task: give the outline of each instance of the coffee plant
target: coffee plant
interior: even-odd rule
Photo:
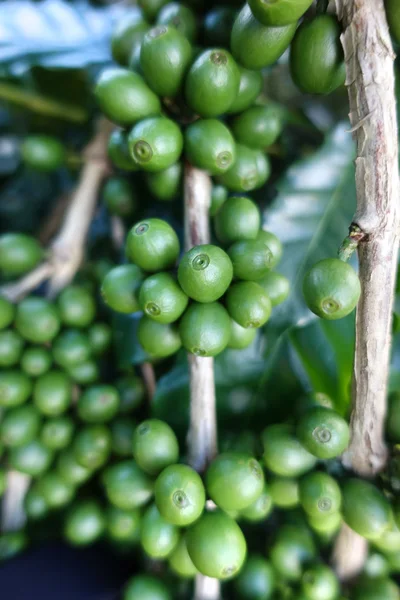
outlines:
[[[121,600],[395,600],[400,598],[400,379],[396,274],[399,232],[397,131],[392,44],[400,43],[400,8],[394,0],[265,0],[237,2],[138,0],[137,4],[100,6],[66,3],[71,29],[87,17],[85,35],[72,45],[56,20],[53,40],[44,2],[28,5],[47,37],[0,48],[1,74],[0,167],[0,480],[1,512],[0,561],[5,562],[48,539],[60,539],[77,548],[105,541],[121,561],[130,560],[131,576],[116,593]],[[7,1],[9,11],[5,25],[17,27],[22,15]],[[94,13],[104,29],[90,30]],[[349,112],[355,148],[346,121]]]

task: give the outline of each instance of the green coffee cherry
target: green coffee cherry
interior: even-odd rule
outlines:
[[[207,491],[212,500],[221,508],[225,511],[231,511],[242,510],[246,508],[256,501],[263,491],[264,483],[264,476],[263,471],[258,461],[251,456],[243,453],[239,453],[229,452],[220,454],[211,464],[207,470],[206,477],[206,485]]]
[[[320,472],[306,474],[300,481],[300,501],[303,508],[310,517],[320,517],[327,516],[339,512],[341,508],[342,498],[340,488],[335,479],[326,473]]]
[[[15,314],[15,306],[9,301],[5,297],[0,296],[0,331],[10,326],[14,320]]]
[[[10,532],[6,532],[0,535],[0,562],[2,562],[12,558],[16,556],[24,550],[28,544],[28,539],[27,534],[23,531],[14,531]]]
[[[304,474],[312,469],[316,462],[316,458],[306,450],[294,436],[290,426],[283,424],[269,426],[262,432],[263,456],[263,461],[269,470],[278,475],[286,477],[296,477]]]
[[[132,440],[134,432],[136,428],[136,422],[131,418],[123,416],[120,416],[115,418],[110,425],[112,440],[112,449],[113,453],[120,457],[131,457],[132,453]]]
[[[265,3],[264,0],[250,0],[248,2],[253,14],[260,23],[271,26],[276,26],[287,25],[298,21],[312,4],[312,0],[278,0],[272,3]]]
[[[322,459],[327,459],[339,456],[348,446],[350,437],[348,423],[337,413],[331,409],[320,406],[316,406],[307,410],[297,423],[296,434],[302,445],[315,456]]]
[[[256,336],[256,329],[247,329],[243,327],[231,319],[231,333],[228,344],[228,347],[234,349],[243,349],[249,346],[254,340]]]
[[[178,2],[170,2],[162,7],[157,17],[157,25],[169,25],[175,28],[190,41],[193,42],[197,35],[197,29],[196,16],[192,10],[187,6]]]
[[[120,406],[119,410],[121,414],[129,414],[140,406],[145,396],[145,390],[143,382],[141,379],[133,375],[127,375],[116,380],[115,384],[120,396]]]
[[[228,198],[228,190],[224,186],[220,185],[214,185],[212,188],[211,198],[211,202],[209,211],[210,217],[214,217],[218,211]]]
[[[123,510],[132,510],[144,505],[149,501],[153,494],[153,482],[137,465],[133,460],[126,460],[106,468],[102,475],[102,479],[106,495],[111,504]]]
[[[399,594],[398,585],[390,579],[380,577],[371,579],[367,578],[359,580],[356,585],[352,590],[352,599],[355,600],[398,600]]]
[[[84,422],[91,423],[103,423],[111,420],[117,414],[119,407],[119,395],[117,390],[114,386],[108,385],[96,385],[88,388],[83,392],[78,401],[77,408],[78,415]]]
[[[339,581],[333,571],[328,566],[320,564],[310,568],[305,571],[302,577],[302,589],[307,598],[311,600],[335,600],[338,596],[340,589]]]
[[[38,377],[48,371],[52,364],[52,356],[50,351],[43,347],[37,346],[32,346],[23,351],[21,358],[21,368],[25,373],[31,377]]]
[[[200,573],[209,577],[225,580],[234,577],[240,570],[245,560],[247,551],[245,538],[240,528],[235,521],[221,512],[207,513],[189,529],[186,535],[189,556]]]
[[[37,240],[31,236],[19,233],[5,233],[0,236],[0,273],[8,277],[14,277],[22,275],[33,269],[42,259],[44,255],[43,250]]]
[[[24,339],[15,331],[10,329],[6,330],[0,331],[0,367],[4,368],[14,366],[20,361],[24,346]]]
[[[337,512],[326,515],[324,514],[317,516],[312,516],[308,515],[308,523],[311,528],[316,532],[325,536],[332,536],[336,534],[339,530],[343,523],[342,516],[340,513]]]
[[[100,374],[99,367],[96,361],[92,359],[88,359],[82,363],[73,365],[67,369],[70,376],[73,381],[79,385],[89,385],[94,383],[98,381]]]
[[[136,165],[145,171],[158,172],[166,169],[178,161],[181,155],[183,147],[183,137],[179,127],[173,120],[161,117],[157,117],[147,118],[140,121],[132,128],[128,136],[128,143],[131,156]]]
[[[26,374],[19,370],[0,370],[0,407],[8,408],[20,405],[27,401],[31,393],[32,387],[32,381]]]
[[[276,107],[272,104],[268,104],[263,106],[254,106],[247,109],[234,119],[231,126],[233,135],[239,143],[255,149],[263,149],[267,148],[276,141],[281,132],[282,128],[281,117]]]
[[[234,588],[238,596],[242,600],[267,600],[272,597],[276,584],[276,577],[273,569],[270,563],[260,555],[253,554],[248,557],[244,566],[240,573],[234,582]]]
[[[179,331],[183,345],[188,352],[198,356],[215,356],[224,350],[227,346],[229,342],[231,333],[231,320],[225,308],[219,302],[212,302],[205,304],[193,303],[184,314],[180,323]]]
[[[234,139],[229,129],[221,122],[216,119],[200,119],[189,125],[185,133],[185,149],[186,155],[190,163],[199,168],[207,171],[212,175],[217,175],[226,172],[233,164],[236,158],[236,148]]]
[[[72,507],[67,515],[64,526],[64,535],[68,542],[75,546],[84,546],[92,544],[101,537],[105,529],[106,523],[103,511],[98,503],[93,500],[83,500]]]
[[[343,501],[343,518],[347,525],[357,533],[369,540],[379,539],[379,537],[389,529],[392,524],[393,518],[390,503],[374,484],[360,479],[353,478],[346,481],[342,487]]]
[[[290,61],[291,74],[295,83],[303,92],[317,94],[328,94],[345,82],[345,69],[343,51],[340,40],[341,29],[335,16],[327,14],[317,15],[314,19],[302,23],[296,33],[291,46]]]
[[[125,587],[123,595],[123,600],[172,600],[172,597],[163,581],[150,575],[136,575],[129,580]],[[160,4],[160,0],[157,0]]]
[[[224,294],[232,281],[233,269],[231,261],[228,255],[220,248],[211,244],[194,246],[183,256],[179,264],[178,273],[178,279],[181,286],[185,293],[191,298],[202,303],[214,302]]]
[[[62,416],[49,419],[44,424],[41,431],[40,438],[43,444],[51,450],[61,450],[69,446],[71,442],[75,427],[74,421],[69,416]]]
[[[105,277],[102,283],[101,290],[102,297],[105,303],[115,311],[127,314],[133,313],[139,311],[138,291],[143,278],[141,270],[135,265],[127,265],[129,264],[116,267],[110,270]]]
[[[247,521],[257,523],[266,520],[273,508],[273,500],[268,487],[264,483],[264,486],[261,495],[251,504],[246,508],[240,512],[240,517]]]
[[[179,285],[173,276],[168,273],[162,272],[153,275],[144,280],[140,288],[139,297],[139,304],[144,313],[150,318],[157,322],[166,324],[176,322],[187,308],[188,298]]]
[[[198,572],[189,555],[186,542],[186,536],[182,535],[174,549],[168,558],[168,565],[173,572],[181,578],[186,579],[194,578]]]
[[[137,223],[132,227],[128,234],[126,246],[126,253],[129,259],[145,271],[152,272],[159,271],[173,267],[178,257],[180,249],[178,237],[172,227],[165,221],[155,218],[151,218]]]
[[[18,406],[7,411],[3,417],[0,427],[0,438],[5,447],[16,447],[24,445],[35,439],[39,431],[41,422],[41,415],[33,405],[29,405]]]
[[[112,121],[121,126],[129,126],[140,120],[160,113],[161,107],[159,99],[147,85],[140,75],[127,69],[112,67],[104,70],[101,74],[96,84],[94,92],[97,103],[104,114]]]
[[[171,427],[166,423],[157,419],[149,419],[142,422],[135,430],[132,439],[132,447],[134,459],[142,470],[151,475],[158,475],[164,468],[177,462],[179,458],[179,447],[177,439]]]
[[[130,216],[134,213],[137,206],[137,200],[133,191],[132,185],[125,179],[120,177],[110,177],[106,182],[103,188],[103,197],[104,203],[110,214],[122,217]]]
[[[78,462],[77,461],[73,450],[69,445],[59,454],[56,466],[57,470],[66,482],[75,485],[80,485],[87,481],[92,476],[92,470],[85,467]],[[43,439],[43,443],[47,446],[47,445]]]
[[[140,320],[137,332],[138,339],[142,347],[148,355],[154,359],[161,358],[165,358],[174,354],[179,350],[182,344],[180,335],[177,327],[172,324],[165,324],[157,322],[145,316],[143,316]]]
[[[111,40],[111,50],[113,59],[122,66],[127,66],[131,55],[132,49],[138,39],[141,39],[145,32],[148,30],[149,26],[146,22],[140,10],[135,7],[130,7],[130,13],[119,20],[113,32]]]
[[[168,557],[177,545],[179,540],[179,528],[170,523],[162,517],[155,504],[152,504],[146,511],[143,517],[140,538],[141,544],[146,554],[155,559],[160,559]]]
[[[65,329],[58,335],[53,344],[53,351],[54,361],[63,368],[67,369],[83,363],[90,358],[91,348],[88,336],[84,332],[73,329]]]
[[[146,172],[146,182],[149,189],[156,199],[164,202],[173,200],[180,192],[182,181],[182,164],[178,162],[165,169],[154,173],[150,172]]]
[[[179,526],[185,526],[189,525],[198,519],[203,511],[206,497],[203,483],[199,475],[191,468],[185,465],[175,464],[167,467],[161,472],[156,481],[154,490],[155,494],[155,503],[160,513],[169,523]]]
[[[16,314],[15,325],[17,330],[27,341],[35,343],[45,343],[51,341],[58,333],[61,325],[59,315],[55,306],[46,299],[32,296],[24,299],[18,304]]]
[[[276,272],[270,271],[260,279],[256,281],[263,289],[266,293],[270,299],[273,307],[278,305],[285,301],[289,295],[290,291],[290,283],[288,279],[281,274]]]
[[[211,47],[220,47],[229,48],[230,44],[230,38],[232,26],[236,16],[236,10],[229,6],[217,6],[206,13],[203,24],[204,30],[204,36],[206,44]]]
[[[73,444],[74,457],[79,464],[89,470],[93,471],[105,465],[109,457],[111,450],[111,434],[108,428],[103,425],[91,425],[83,428],[76,434]]]
[[[129,510],[129,511],[120,509],[113,506],[109,506],[106,511],[107,527],[107,534],[111,540],[122,544],[126,543],[131,544],[139,541],[140,537],[141,521],[141,512],[137,509]]]
[[[269,481],[269,489],[272,499],[273,505],[281,509],[286,510],[295,508],[299,503],[299,484],[296,478],[274,476]]]
[[[256,240],[243,240],[234,243],[228,250],[228,254],[232,262],[234,277],[238,279],[253,281],[258,280],[265,276],[271,267],[273,259],[272,253],[269,249],[262,241]]]
[[[302,575],[304,566],[315,556],[315,547],[310,531],[302,527],[297,527],[294,525],[285,524],[278,529],[277,535],[274,543],[270,549],[270,559],[273,567],[278,576],[283,578],[288,581],[299,581]]]
[[[186,78],[185,89],[185,94],[186,100],[190,108],[197,114],[204,118],[209,118],[221,115],[228,111],[235,99],[239,89],[240,75],[239,70],[234,60],[228,51],[223,49],[211,49],[203,52],[195,61],[192,65]]]
[[[35,405],[42,414],[49,417],[58,416],[65,412],[70,407],[72,399],[72,382],[66,373],[60,370],[52,370],[39,377],[34,384],[33,395],[33,401]]]
[[[240,80],[238,93],[233,103],[227,113],[235,114],[243,111],[250,107],[261,93],[263,85],[263,78],[260,72],[244,68],[244,67],[238,64],[240,75]]]
[[[214,220],[215,232],[218,239],[223,245],[230,245],[236,241],[256,239],[260,226],[260,213],[258,208],[254,202],[248,198],[244,197],[232,197],[225,202],[217,213]]]
[[[64,164],[66,157],[65,149],[62,143],[56,138],[50,136],[40,135],[33,135],[26,138],[22,144],[21,149],[21,156],[25,164],[34,169],[45,172],[50,172],[59,168]]]
[[[107,149],[108,155],[111,161],[116,167],[125,171],[134,171],[138,169],[137,165],[134,162],[130,154],[128,142],[128,136],[127,132],[119,130],[114,130],[110,136]]]
[[[159,25],[150,30],[144,37],[141,48],[140,57],[140,65],[147,83],[150,87],[158,96],[165,97],[175,97],[180,91],[183,84],[184,78],[192,60],[192,48],[187,38],[174,27],[166,25]]]
[[[245,4],[243,8],[238,15],[233,26],[231,40],[231,48],[233,55],[240,64],[247,69],[258,70],[271,65],[280,57],[287,48],[292,40],[296,30],[297,22],[292,23],[278,27],[274,27],[262,25],[253,15],[248,4]]]
[[[138,0],[138,4],[142,11],[144,16],[147,20],[152,21],[156,18],[159,12],[165,4],[167,4],[168,0]]]
[[[111,342],[112,334],[112,330],[109,324],[100,322],[96,322],[89,328],[88,333],[89,340],[91,351],[93,355],[102,355],[109,347]]]
[[[56,472],[48,472],[39,480],[38,485],[40,490],[47,505],[51,509],[59,509],[71,503],[75,495],[75,487],[66,481]]]
[[[15,448],[11,449],[8,456],[10,467],[20,472],[34,477],[38,477],[48,470],[53,459],[53,452],[45,446],[38,440],[32,440],[31,442]]]
[[[39,485],[37,483],[30,487],[26,494],[24,501],[24,509],[27,517],[29,521],[35,521],[40,520],[47,516],[49,509],[43,495]]]
[[[236,159],[231,168],[218,177],[219,181],[231,191],[240,192],[250,191],[260,187],[266,182],[269,177],[271,168],[268,158],[261,151],[250,148],[241,144],[236,144]]]
[[[226,296],[226,303],[229,314],[238,324],[245,328],[258,328],[264,325],[268,320],[271,314],[272,307],[269,299],[262,288],[256,283],[252,281],[248,281],[233,284],[229,289]]]

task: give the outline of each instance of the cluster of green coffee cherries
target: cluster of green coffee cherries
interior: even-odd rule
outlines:
[[[226,247],[226,251],[219,246],[211,244],[194,246],[180,258],[176,277],[172,271],[179,257],[180,245],[176,233],[166,221],[154,218],[139,221],[129,231],[126,243],[126,255],[132,263],[119,266],[109,271],[103,281],[102,294],[104,301],[116,311],[131,313],[142,309],[143,313],[138,328],[138,338],[145,351],[153,358],[164,358],[177,352],[182,345],[190,353],[205,357],[215,356],[228,347],[239,349],[247,347],[255,338],[256,330],[268,321],[273,306],[283,301],[289,292],[289,283],[285,277],[271,270],[279,260],[282,250],[279,240],[271,233],[260,229],[260,216],[258,208],[250,198],[238,196],[227,199],[215,216],[215,229],[218,240]]]

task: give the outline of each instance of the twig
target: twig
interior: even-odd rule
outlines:
[[[86,110],[80,107],[58,101],[41,95],[35,92],[29,91],[14,84],[4,82],[0,84],[0,99],[11,103],[31,111],[48,117],[52,117],[76,123],[85,123],[88,119],[88,114]]]
[[[190,381],[190,426],[187,439],[188,447],[189,462],[197,471],[202,472],[217,453],[216,403],[213,358],[207,357],[199,357],[189,354],[188,358]],[[185,246],[187,250],[196,245],[209,243],[210,239],[209,222],[209,210],[211,194],[211,181],[207,174],[187,164],[185,168],[184,196],[185,206]],[[220,596],[220,587],[218,581],[198,574],[196,578],[194,600],[217,600]]]
[[[156,391],[156,379],[153,365],[148,362],[143,362],[140,366],[140,368],[145,387],[149,403],[151,403]]]
[[[124,244],[126,231],[124,225],[123,221],[120,216],[113,215],[111,218],[111,237],[114,247],[117,251],[121,250]]]
[[[350,109],[350,119],[357,145],[356,173],[357,209],[353,222],[366,237],[358,246],[362,292],[356,315],[356,342],[353,378],[353,409],[351,419],[351,442],[343,457],[343,465],[364,477],[372,477],[384,468],[387,455],[384,439],[384,427],[391,339],[392,313],[399,244],[399,185],[397,127],[393,61],[394,57],[385,12],[383,0],[336,0],[336,9],[343,26],[342,44],[344,48]],[[360,561],[353,549],[355,541],[348,532],[339,536],[335,554],[336,568],[342,579],[349,579],[360,569]]]
[[[6,491],[2,500],[1,523],[1,528],[2,532],[18,530],[24,526],[26,521],[26,516],[23,505],[26,493],[30,484],[31,478],[27,475],[12,470],[7,472],[6,479]]]

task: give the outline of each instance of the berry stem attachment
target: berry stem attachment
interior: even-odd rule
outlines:
[[[356,249],[357,250],[358,246],[361,241],[365,239],[365,235],[362,231],[359,226],[353,223],[350,227],[348,236],[346,237],[338,251],[338,255],[339,259],[347,263]]]
[[[190,426],[187,439],[189,460],[191,466],[199,472],[203,472],[211,460],[216,456],[217,450],[216,402],[213,358],[207,357],[200,357],[190,354],[188,358],[190,381]],[[209,176],[204,172],[186,163],[184,181],[184,203],[185,245],[186,251],[197,245],[210,243],[209,210],[211,199],[211,182]],[[201,575],[197,575],[195,586],[194,600],[218,600],[220,596],[220,587],[218,581]]]
[[[384,468],[387,458],[384,436],[394,294],[398,256],[400,215],[398,200],[400,193],[398,166],[398,149],[394,65],[394,56],[383,0],[335,0],[337,13],[343,29],[341,39],[344,51],[346,67],[346,83],[348,90],[352,131],[357,144],[356,172],[357,208],[354,220],[367,236],[358,247],[360,281],[362,290],[356,316],[356,338],[353,377],[353,404],[350,445],[342,458],[343,465],[363,477],[372,478]],[[356,534],[350,530],[339,534],[334,554],[334,561],[337,573],[343,581],[357,576],[363,565],[359,555],[366,557],[367,544],[355,539]]]

